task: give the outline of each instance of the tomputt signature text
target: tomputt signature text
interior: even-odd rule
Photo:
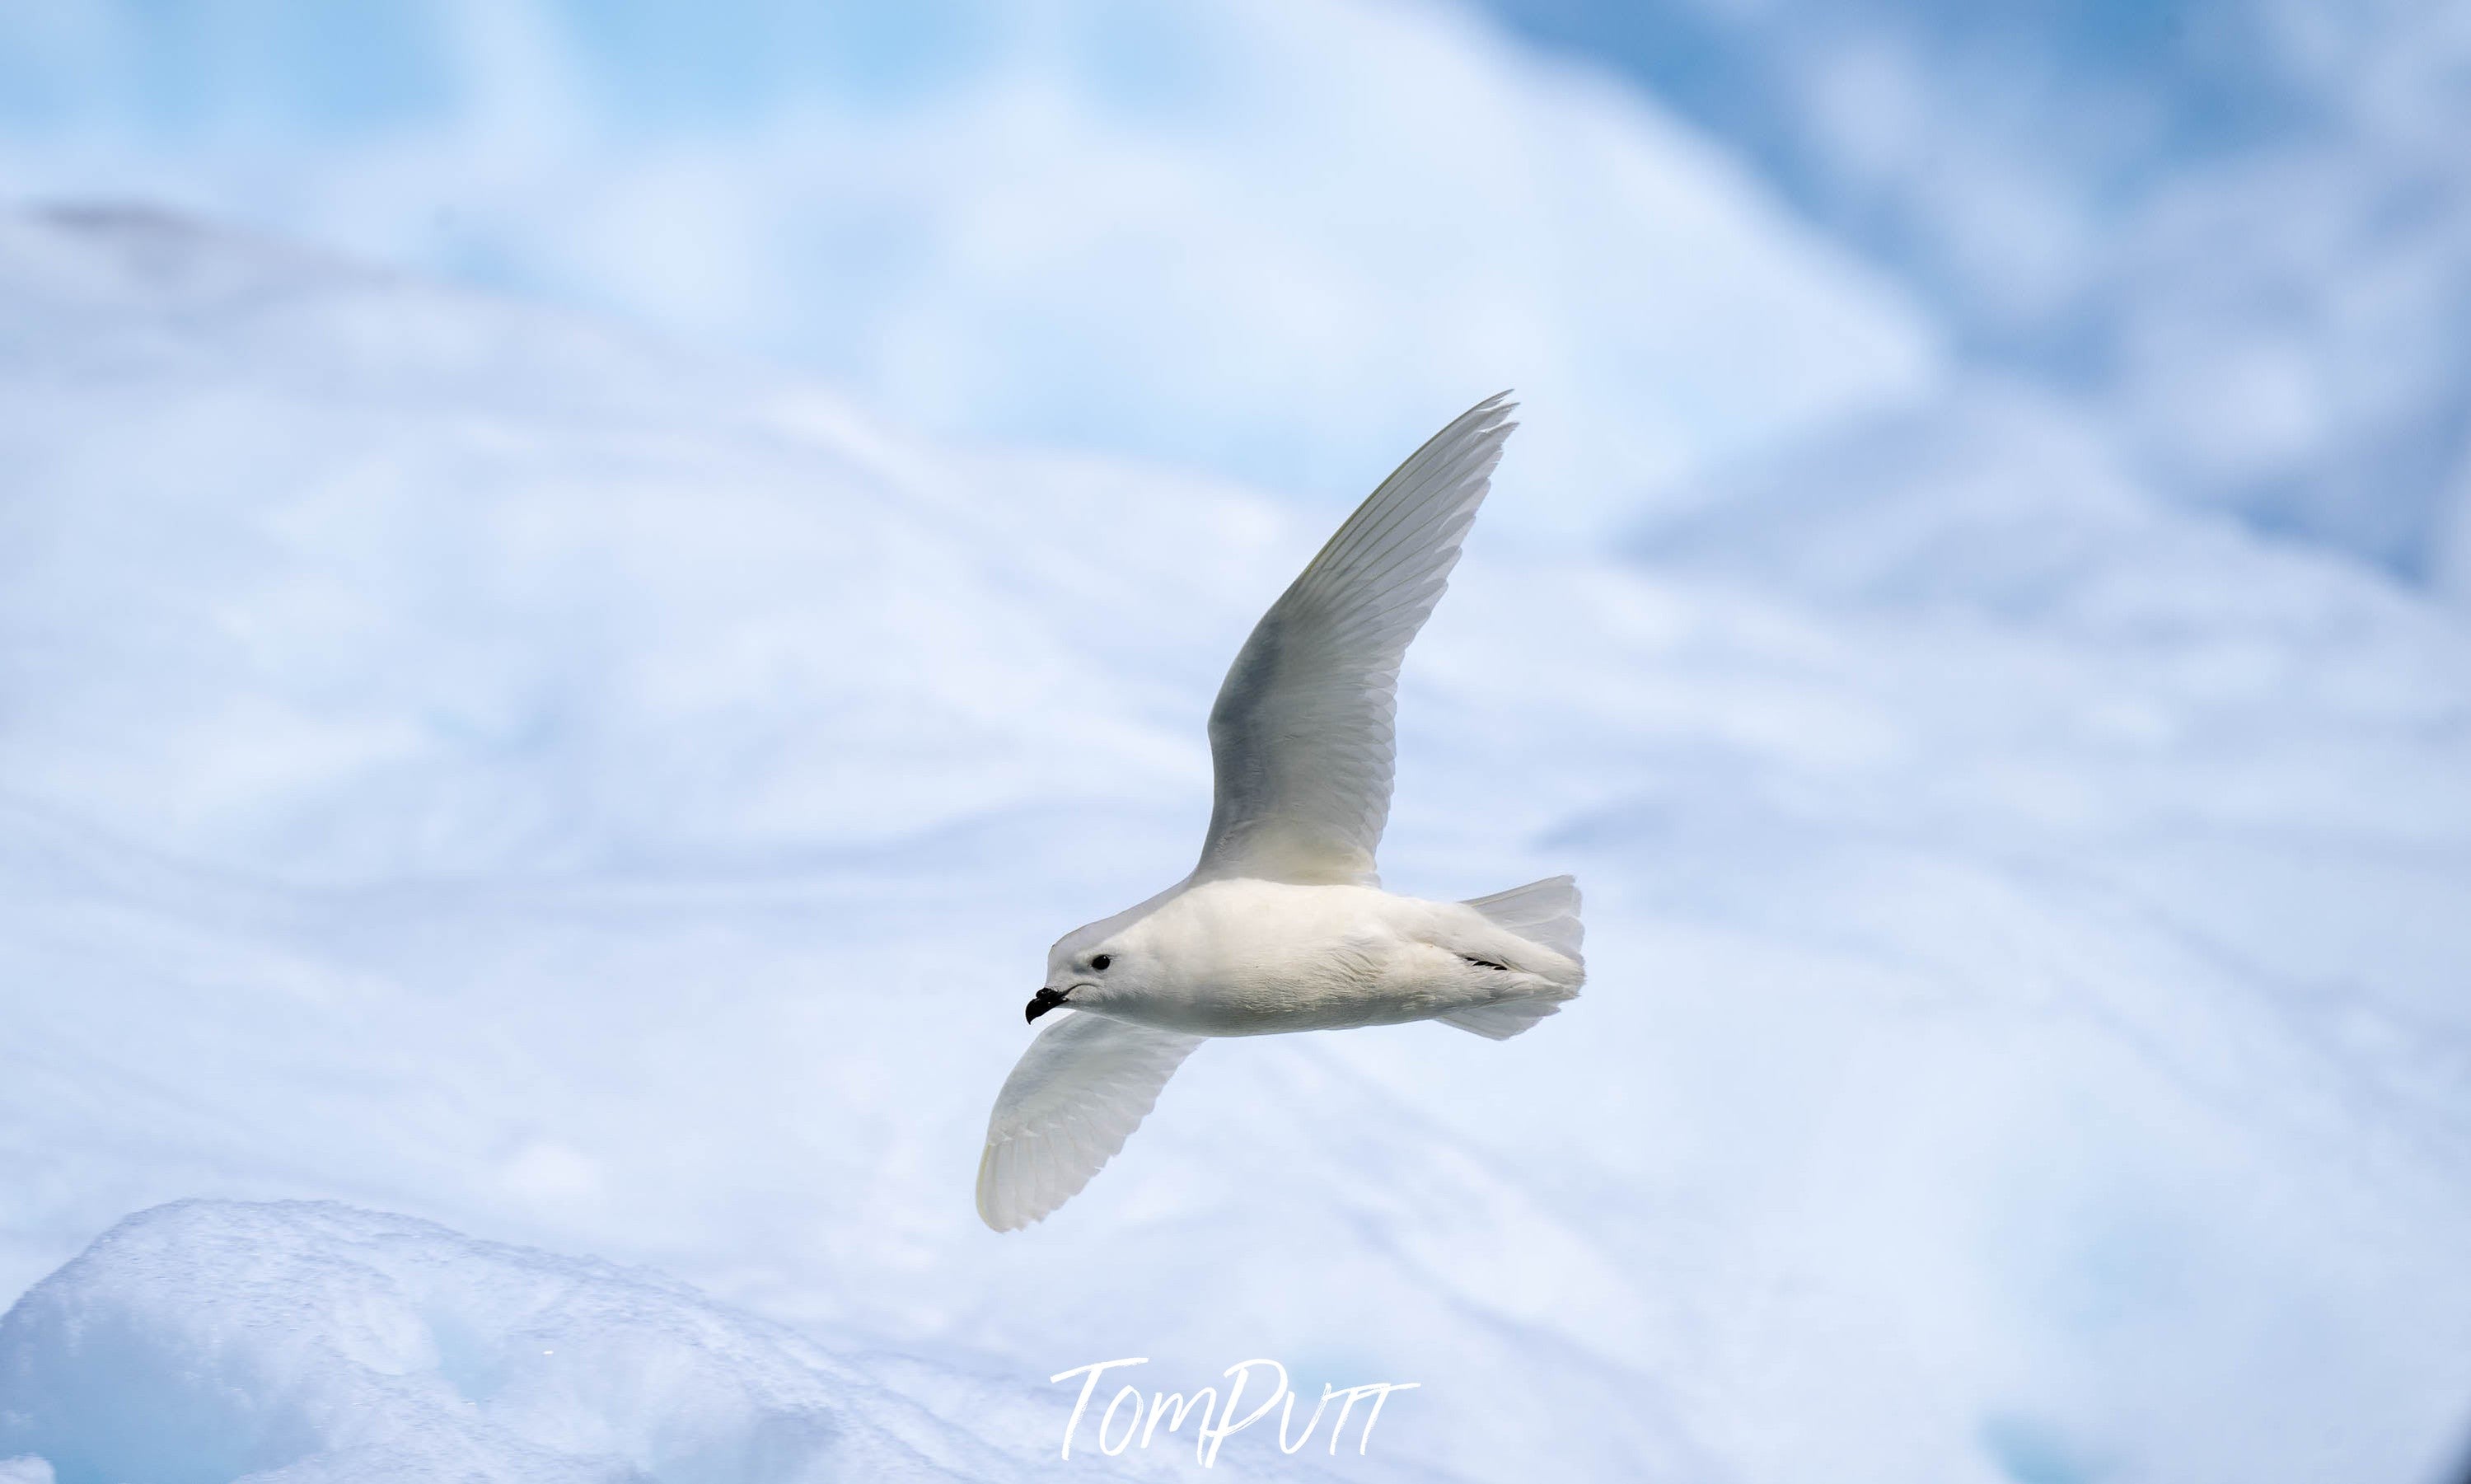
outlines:
[[[1138,1385],[1121,1384],[1097,1417],[1094,1440],[1101,1454],[1120,1455],[1138,1440],[1143,1449],[1151,1446],[1164,1419],[1167,1431],[1174,1434],[1197,1408],[1199,1415],[1194,1440],[1198,1463],[1212,1468],[1226,1438],[1254,1425],[1278,1408],[1279,1448],[1290,1455],[1302,1449],[1310,1440],[1330,1402],[1341,1403],[1330,1435],[1329,1449],[1333,1455],[1357,1403],[1367,1402],[1357,1451],[1365,1453],[1383,1404],[1390,1393],[1419,1388],[1419,1383],[1377,1382],[1344,1388],[1326,1384],[1300,1435],[1289,1441],[1296,1400],[1284,1365],[1273,1359],[1258,1358],[1234,1364],[1223,1375],[1230,1382],[1221,1407],[1216,1386],[1201,1387],[1188,1400],[1183,1392],[1144,1394]],[[1102,1376],[1117,1369],[1146,1364],[1149,1357],[1126,1357],[1076,1367],[1050,1377],[1051,1383],[1085,1378],[1065,1428],[1061,1457],[1070,1459],[1077,1430],[1088,1412]],[[1266,1397],[1239,1419],[1238,1408],[1259,1369],[1274,1376]]]

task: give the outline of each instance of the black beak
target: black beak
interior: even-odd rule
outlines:
[[[1042,987],[1025,1006],[1025,1021],[1033,1023],[1042,1015],[1065,1003],[1067,992]]]

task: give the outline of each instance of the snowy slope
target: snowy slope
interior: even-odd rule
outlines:
[[[802,1336],[730,1314],[658,1276],[466,1240],[430,1224],[323,1204],[258,1206],[192,1202],[132,1216],[29,1295],[0,1324],[0,1377],[12,1402],[0,1425],[0,1453],[44,1458],[60,1479],[272,1476],[288,1481],[468,1478],[536,1484],[671,1477],[987,1479],[1011,1462],[963,1423],[933,1419]]]
[[[1758,470],[1603,557],[1537,560],[1476,543],[1407,675],[1391,884],[1457,896],[1571,867],[1589,889],[1591,990],[1567,1015],[1503,1046],[1428,1026],[1203,1048],[1115,1167],[1048,1224],[1000,1239],[977,1225],[967,1190],[987,1102],[1023,1039],[1018,1008],[1047,940],[1180,874],[1207,813],[1199,716],[1241,632],[1377,466],[1302,506],[1124,466],[922,446],[781,377],[152,216],[16,217],[0,231],[0,481],[12,534],[0,598],[0,1288],[25,1289],[129,1213],[180,1197],[339,1197],[499,1239],[653,1266],[817,1343],[882,1386],[1027,1472],[1070,1403],[1047,1375],[1129,1354],[1189,1384],[1268,1354],[1302,1383],[1411,1380],[1357,1471],[1374,1476],[1938,1479],[2419,1479],[2471,1420],[2471,1112],[2462,894],[2471,887],[2471,646],[2458,622],[2378,577],[2155,505],[2063,409],[1994,387]],[[20,1367],[60,1359],[47,1308],[71,1292],[167,1356],[183,1345],[119,1237],[29,1298],[5,1333]],[[485,1292],[504,1252],[428,1234],[437,1262]],[[825,1366],[814,1404],[882,1417]],[[1000,1392],[1014,1422],[979,1429],[962,1415]],[[253,1304],[226,1269],[181,1280]]]
[[[277,250],[210,251],[171,220],[108,211],[8,227],[19,274],[6,293],[9,461],[28,486],[62,496],[21,506],[9,598],[30,626],[86,625],[100,648],[20,648],[15,691],[48,724],[12,732],[6,766],[38,796],[78,806],[143,838],[306,880],[622,857],[638,843],[666,860],[696,846],[863,836],[1000,806],[1024,788],[1091,787],[1140,766],[1181,764],[1191,743],[1108,734],[1119,709],[1065,737],[1028,718],[1106,687],[1026,606],[1037,589],[986,568],[989,554],[966,537],[987,500],[898,473],[899,452],[829,434],[839,412],[719,367],[682,368],[574,321],[487,305]],[[134,385],[149,394],[106,412],[98,389]],[[572,660],[598,650],[613,660],[579,675]],[[592,761],[610,748],[625,760],[618,777]],[[898,707],[911,721],[889,734],[878,723]]]

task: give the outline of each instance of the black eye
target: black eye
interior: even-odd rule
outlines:
[[[1112,962],[1112,956],[1104,954],[1094,956],[1092,963],[1094,970],[1102,972],[1108,969]]]

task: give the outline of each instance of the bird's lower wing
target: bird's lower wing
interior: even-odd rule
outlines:
[[[1201,1039],[1077,1012],[1065,1015],[1035,1038],[1007,1079],[993,1109],[977,1181],[977,1208],[983,1219],[997,1232],[1015,1230],[1044,1218],[1085,1187],[1150,1111],[1163,1085]]]

